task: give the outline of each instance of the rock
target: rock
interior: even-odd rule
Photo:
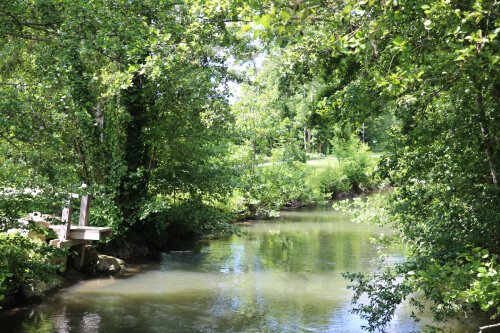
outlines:
[[[99,253],[98,258],[95,267],[96,274],[111,275],[113,275],[121,271],[124,267],[124,261],[118,258],[106,255],[100,254]]]
[[[61,276],[56,276],[52,281],[48,282],[39,281],[39,280],[26,285],[23,285],[20,290],[23,298],[28,299],[37,299],[45,297],[48,292],[54,289],[62,286],[64,280]]]
[[[84,264],[83,265],[84,267],[87,266],[95,265],[97,262],[99,258],[98,257],[98,253],[96,249],[91,245],[86,245],[85,248]]]

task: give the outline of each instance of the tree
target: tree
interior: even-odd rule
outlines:
[[[140,232],[141,224],[156,221],[148,207],[161,201],[164,209],[183,200],[210,201],[219,199],[228,191],[233,171],[220,160],[227,154],[228,109],[226,84],[229,76],[225,63],[229,48],[239,52],[238,40],[231,31],[230,23],[222,21],[220,13],[206,11],[201,3],[173,3],[169,1],[116,2],[100,1],[34,1],[11,1],[0,9],[3,24],[0,31],[2,61],[0,71],[0,90],[5,118],[0,126],[2,158],[2,187],[43,189],[46,196],[77,191],[93,192],[96,196],[91,213],[93,222],[102,225],[113,225],[116,235],[127,234],[133,225]],[[60,200],[49,206],[37,209],[60,210]]]
[[[342,122],[347,126],[358,126],[366,117],[395,113],[398,126],[393,130],[389,153],[381,166],[397,188],[389,197],[389,220],[396,226],[410,253],[407,264],[396,265],[394,273],[386,272],[370,281],[356,275],[352,276],[360,293],[367,292],[372,298],[372,304],[358,307],[358,312],[370,319],[369,330],[383,329],[396,305],[414,291],[420,291],[435,303],[433,307],[437,320],[447,318],[460,312],[478,308],[496,317],[500,312],[498,270],[500,203],[497,174],[500,163],[498,146],[500,122],[499,105],[499,52],[498,34],[500,30],[498,3],[494,1],[408,1],[390,2],[360,1],[327,2],[322,1],[282,2],[263,2],[260,8],[267,14],[260,14],[251,26],[257,35],[274,43],[285,43],[296,55],[295,67],[308,66],[312,72],[325,75],[332,89],[324,94],[318,104],[321,114]],[[395,288],[378,290],[372,287],[377,280]],[[395,276],[402,277],[401,287],[397,287]]]

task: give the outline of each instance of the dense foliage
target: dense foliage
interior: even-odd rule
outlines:
[[[399,230],[401,239],[408,246],[409,260],[371,278],[351,274],[358,297],[367,293],[371,298],[369,304],[360,304],[357,311],[369,320],[368,330],[383,330],[392,316],[395,307],[414,292],[421,292],[424,297],[433,301],[432,309],[437,319],[441,320],[472,311],[482,311],[495,318],[500,314],[498,269],[500,205],[497,171],[500,165],[499,150],[499,50],[498,35],[500,31],[499,4],[494,1],[408,1],[391,2],[355,1],[332,2],[306,1],[291,5],[286,2],[269,2],[266,11],[251,27],[262,37],[270,37],[271,42],[285,43],[298,78],[321,75],[331,86],[317,103],[317,113],[348,126],[359,124],[369,115],[393,114],[397,120],[393,129],[387,155],[382,160],[380,171],[396,186],[387,203],[387,220]]]
[[[190,201],[199,206],[212,206],[229,192],[233,176],[232,163],[223,161],[228,152],[228,108],[224,86],[228,76],[225,60],[227,53],[238,54],[239,44],[233,40],[228,28],[214,13],[203,12],[203,8],[188,4],[176,4],[166,1],[122,2],[110,3],[106,1],[11,1],[0,9],[3,24],[0,30],[1,48],[0,89],[3,117],[0,125],[1,143],[1,188],[35,189],[58,203],[50,207],[37,205],[36,210],[58,213],[66,193],[92,193],[95,197],[91,213],[92,223],[112,226],[116,235],[125,235],[130,228],[146,228],[155,215],[170,209],[178,210]],[[35,207],[31,205],[16,213],[25,213]]]
[[[375,130],[362,132],[355,126],[343,127],[333,119],[319,116],[316,105],[319,97],[323,96],[328,87],[328,83],[319,78],[304,82],[294,79],[288,68],[287,49],[273,47],[260,65],[257,64],[264,53],[260,53],[249,67],[242,66],[248,79],[239,85],[240,89],[238,99],[230,108],[235,120],[236,148],[233,154],[243,163],[240,178],[239,191],[235,194],[248,212],[260,217],[275,216],[285,204],[293,206],[304,204],[317,203],[341,193],[351,191],[358,193],[375,188],[381,184],[381,179],[375,180],[372,173],[376,156],[372,156],[369,146],[362,142],[364,134],[369,133],[372,139],[371,143],[385,144],[385,137]],[[366,118],[381,128],[389,126],[378,119]],[[324,162],[312,161],[305,165],[306,160],[327,157]]]
[[[229,2],[216,8],[201,2],[172,3],[168,1],[116,2],[100,1],[34,1],[12,1],[1,6],[0,89],[2,114],[0,149],[0,217],[3,231],[17,226],[17,219],[34,210],[59,215],[63,205],[72,194],[93,194],[90,220],[93,225],[113,227],[112,243],[119,244],[124,240],[141,241],[148,238],[150,244],[161,247],[167,233],[179,237],[222,232],[235,232],[235,228],[227,223],[237,214],[249,212],[261,216],[273,215],[289,201],[314,202],[333,192],[351,188],[348,178],[337,188],[324,179],[320,185],[309,184],[310,174],[302,163],[305,159],[300,135],[303,125],[307,126],[307,106],[296,111],[298,122],[282,115],[272,79],[261,76],[262,92],[254,95],[250,115],[243,99],[230,113],[227,84],[230,79],[239,79],[228,70],[227,58],[239,59],[252,49],[247,39],[231,21],[239,15]],[[32,246],[28,239],[14,246],[10,238],[4,238],[1,245],[22,251],[45,253],[45,248]],[[22,265],[10,265],[9,271],[18,286],[30,280],[12,271],[13,266],[22,269]],[[262,166],[262,157],[279,154],[268,166]],[[369,165],[362,165],[358,172],[367,174]],[[250,146],[252,153],[241,158],[240,151],[244,154]],[[34,259],[26,264],[38,265],[42,262]],[[295,94],[292,98],[298,101],[302,96]]]
[[[228,129],[230,122],[226,83],[231,76],[227,69],[226,57],[242,55],[248,47],[231,33],[231,23],[224,22],[225,13],[209,10],[196,2],[146,1],[97,1],[34,0],[30,1],[9,1],[0,5],[0,105],[2,116],[0,123],[0,221],[2,230],[15,226],[17,219],[32,211],[59,215],[64,203],[72,193],[94,195],[89,219],[94,226],[112,226],[114,238],[110,240],[118,245],[132,237],[137,241],[149,238],[160,247],[166,233],[174,233],[178,236],[233,230],[228,223],[228,209],[221,203],[231,193],[236,172],[229,155],[230,136]],[[27,240],[14,246],[10,238],[1,238],[1,245],[21,253],[38,253],[45,258],[45,248],[34,246]],[[37,265],[42,262],[34,256],[23,264],[8,265],[8,274],[21,283],[29,282],[27,278],[16,273],[26,265]]]
[[[387,267],[373,277],[351,274],[357,302],[370,295],[368,303],[361,302],[354,310],[369,320],[368,330],[384,330],[397,306],[407,298],[420,310],[422,301],[411,296],[417,293],[432,302],[431,308],[438,320],[479,312],[496,319],[500,314],[498,260],[500,249],[500,192],[498,183],[500,127],[499,3],[493,0],[307,1],[114,1],[32,0],[7,2],[0,7],[0,106],[2,114],[0,125],[0,217],[3,228],[11,227],[17,218],[33,210],[57,213],[70,193],[93,193],[96,199],[91,210],[92,224],[113,226],[115,241],[132,237],[160,239],[169,233],[180,236],[235,231],[227,222],[238,213],[272,216],[288,202],[315,202],[338,192],[367,189],[388,181],[394,188],[383,208],[369,217],[394,226],[408,249],[408,262]],[[303,164],[310,156],[335,154],[330,165]],[[376,178],[372,177],[373,158],[366,144],[385,151],[378,164]],[[229,102],[229,81],[239,82],[240,94],[232,106]],[[244,62],[255,55],[267,58],[263,65],[250,66]],[[24,252],[29,245],[20,242],[19,251]]]
[[[60,257],[66,254],[65,251],[57,250],[40,240],[27,237],[17,234],[8,234],[0,233],[0,301],[2,301],[6,295],[16,293],[21,286],[34,283],[49,282],[54,278],[55,273],[59,272],[62,268],[59,262]]]

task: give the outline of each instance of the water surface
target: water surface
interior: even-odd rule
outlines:
[[[382,232],[376,226],[352,223],[348,217],[326,207],[285,212],[279,220],[259,221],[246,225],[247,235],[240,237],[204,241],[187,251],[175,251],[163,254],[160,262],[123,277],[88,280],[62,290],[36,307],[0,318],[3,332],[204,332],[360,332],[364,322],[349,312],[351,293],[346,289],[347,281],[341,277],[341,272],[352,271],[368,272],[376,269],[377,247],[368,240]],[[408,311],[404,306],[398,310],[389,330],[393,332],[417,332],[422,329],[409,318]],[[403,260],[398,249],[389,256],[394,260]]]

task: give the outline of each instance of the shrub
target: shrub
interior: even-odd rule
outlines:
[[[62,268],[60,265],[56,264],[57,258],[66,255],[65,251],[53,247],[42,241],[15,234],[0,233],[0,300],[2,300],[6,294],[15,292],[23,285],[32,283],[36,281],[50,282]]]
[[[163,196],[159,196],[143,205],[139,223],[136,227],[142,230],[146,229],[150,239],[163,239],[166,233],[178,238],[188,238],[198,235],[237,233],[239,229],[229,223],[233,218],[234,213],[216,202],[209,202],[186,194],[175,200],[169,197]]]
[[[372,157],[369,148],[366,144],[361,143],[357,137],[354,136],[345,141],[334,141],[334,154],[338,159],[340,164],[341,172],[348,180],[352,188],[356,190],[360,190],[373,187],[374,185],[370,175],[375,164],[376,159]]]
[[[330,165],[326,167],[320,168],[311,174],[311,181],[322,193],[326,195],[330,194],[332,195],[348,191],[352,187],[349,179],[343,172],[339,165],[334,166]]]
[[[254,212],[257,217],[269,217],[276,216],[278,211],[288,202],[298,202],[306,204],[317,202],[320,196],[319,190],[314,188],[309,180],[310,175],[305,164],[297,162],[282,163],[278,162],[269,165],[263,166],[256,168],[254,175],[249,176],[245,185],[246,189],[247,204],[250,210]]]

